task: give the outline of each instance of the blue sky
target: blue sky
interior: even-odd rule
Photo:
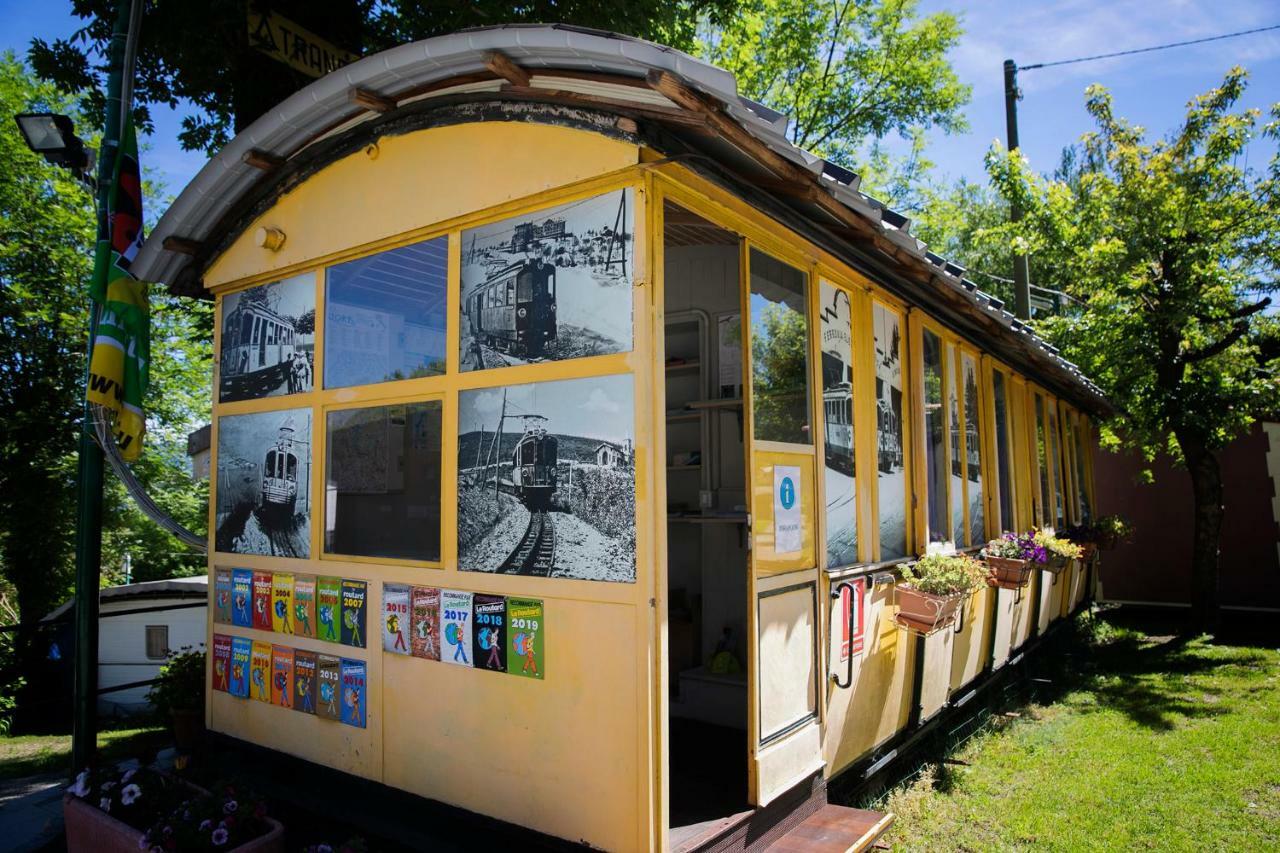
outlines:
[[[1280,7],[1272,0],[989,0],[922,0],[922,11],[952,10],[962,15],[967,35],[952,57],[962,79],[973,86],[973,100],[966,111],[972,128],[967,134],[931,137],[930,155],[942,175],[983,180],[982,158],[994,138],[1005,138],[1001,63],[1012,57],[1020,66],[1208,36],[1280,23]],[[1267,108],[1267,97],[1280,101],[1280,34],[1280,30],[1202,45],[1024,73],[1019,78],[1025,96],[1019,107],[1022,149],[1037,169],[1053,170],[1062,148],[1092,127],[1082,105],[1085,86],[1098,81],[1113,90],[1118,113],[1161,134],[1180,121],[1188,98],[1214,86],[1232,64],[1243,64],[1253,74],[1245,105]],[[67,0],[0,0],[0,48],[24,52],[31,37],[66,37],[79,25]],[[156,128],[143,162],[175,195],[205,163],[202,154],[181,151],[176,141],[182,113],[156,108]],[[1256,161],[1260,166],[1273,149],[1257,146]]]

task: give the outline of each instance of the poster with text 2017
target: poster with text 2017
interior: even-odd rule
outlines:
[[[366,666],[363,661],[344,658],[341,661],[341,722],[348,725],[364,728],[366,724],[366,704],[367,692],[366,687],[367,673]]]
[[[543,601],[534,599],[507,598],[507,634],[508,638],[507,673],[541,679],[545,676],[544,652],[545,648],[545,622]]]
[[[383,651],[403,655],[410,655],[408,637],[411,629],[410,610],[410,594],[408,585],[396,584],[383,584],[383,610],[382,627]]]
[[[471,614],[473,593],[442,589],[441,594],[441,625],[444,644],[441,653],[441,660],[450,663],[467,666],[471,665],[472,647]]]

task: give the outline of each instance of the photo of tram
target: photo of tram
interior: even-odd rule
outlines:
[[[464,311],[468,327],[474,340],[496,350],[526,357],[542,357],[557,335],[556,310],[556,267],[540,260],[527,260],[502,269],[474,291],[467,299]]]
[[[221,402],[230,402],[311,391],[313,381],[312,344],[315,308],[315,277],[306,275],[251,288],[229,296],[224,302],[221,332],[221,351],[219,361],[219,388]]]
[[[824,390],[823,396],[825,416],[824,424],[826,465],[850,476],[854,476],[853,439],[853,418],[851,385],[846,382],[831,386]]]
[[[232,553],[290,557],[307,557],[310,549],[310,508],[309,504],[311,417],[309,408],[229,416],[221,419],[218,432],[216,522],[215,540],[218,550]]]
[[[540,415],[525,415],[525,429],[512,454],[511,479],[517,495],[529,507],[544,508],[548,506],[557,484],[557,439],[546,431],[547,418]]]
[[[261,505],[264,510],[292,515],[296,504],[298,485],[298,457],[294,449],[294,423],[292,418],[286,418],[280,428],[276,444],[265,455],[262,471]]]

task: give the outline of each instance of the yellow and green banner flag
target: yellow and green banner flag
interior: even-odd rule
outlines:
[[[93,344],[87,392],[87,399],[114,412],[113,432],[124,460],[135,461],[140,454],[145,425],[143,403],[148,383],[149,357],[149,311],[147,285],[134,278],[129,269],[143,242],[142,188],[135,131],[131,115],[125,122],[120,145],[113,166],[106,213],[109,241],[98,241],[91,295],[101,311]]]

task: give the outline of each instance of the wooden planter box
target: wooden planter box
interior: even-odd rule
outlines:
[[[1019,589],[1026,586],[1029,582],[1033,566],[1028,560],[986,556],[985,561],[992,571],[989,583],[993,586],[1004,589]]]
[[[141,844],[145,833],[111,816],[82,799],[67,792],[63,800],[66,846],[69,853],[136,853],[143,848]],[[264,817],[263,821],[270,827],[267,833],[228,851],[238,853],[283,853],[283,825],[270,817]],[[201,794],[205,791],[192,787]]]
[[[1055,575],[1058,575],[1068,568],[1070,561],[1066,558],[1054,555],[1050,555],[1047,562],[1041,566],[1043,570]]]
[[[907,585],[900,584],[896,587],[897,601],[899,610],[896,618],[901,626],[921,633],[929,634],[953,624],[967,594],[961,593],[945,596],[922,592]]]

